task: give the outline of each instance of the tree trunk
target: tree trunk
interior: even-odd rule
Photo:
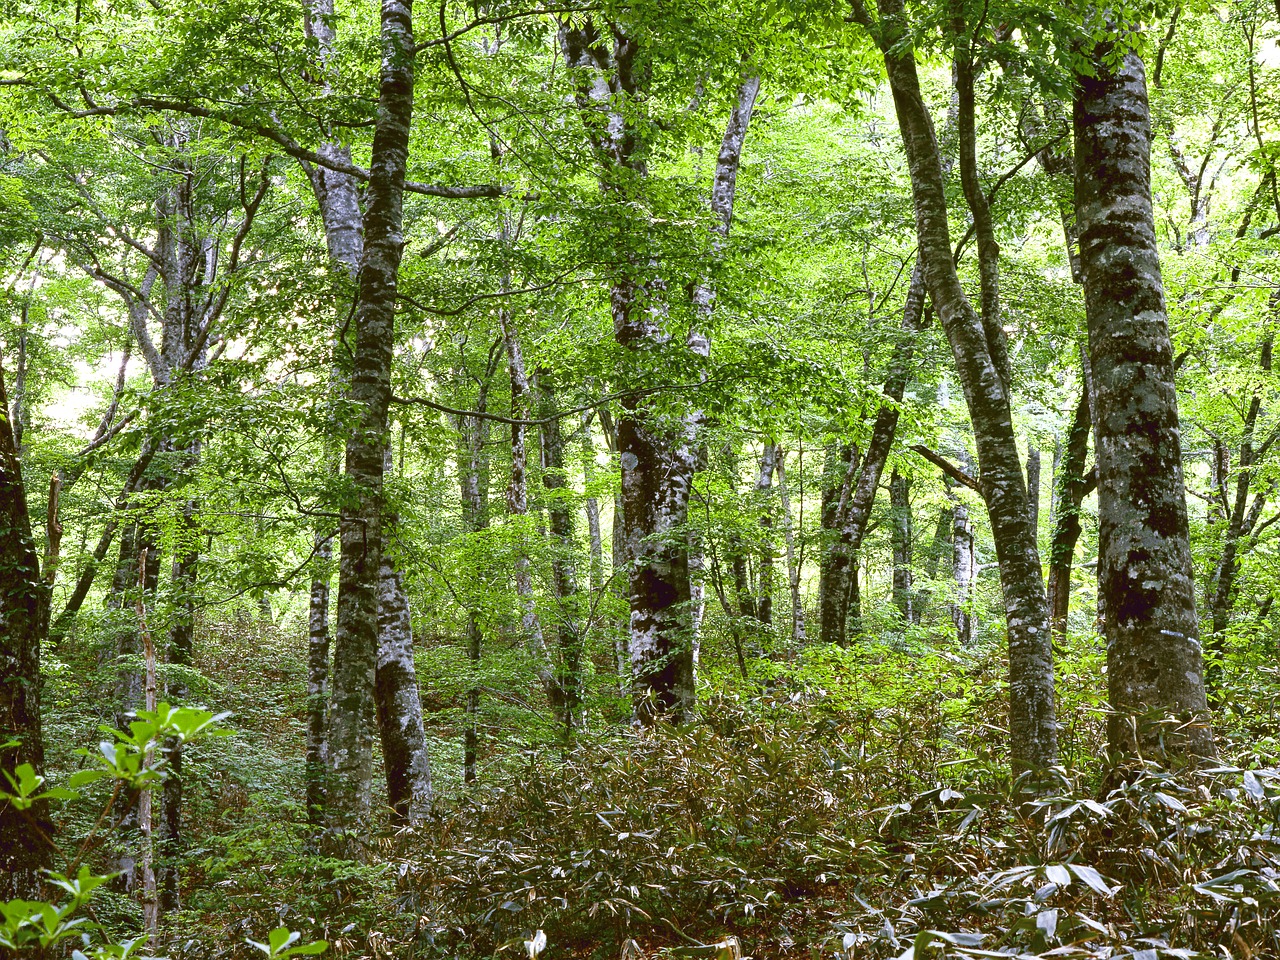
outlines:
[[[33,540],[21,468],[3,377],[0,369],[0,639],[0,741],[17,743],[0,750],[0,772],[13,776],[20,765],[29,764],[37,776],[44,775],[44,751],[40,706],[41,687],[40,656],[42,625],[47,623],[49,585],[43,580]],[[41,898],[42,871],[52,866],[52,826],[46,801],[39,801],[26,811],[19,811],[11,803],[0,801],[0,896],[0,901]]]
[[[891,506],[891,523],[890,528],[892,549],[893,571],[892,597],[905,624],[914,623],[918,620],[912,588],[912,545],[913,537],[909,495],[909,481],[895,470],[891,474],[889,486]]]
[[[182,668],[190,668],[193,655],[196,577],[199,558],[200,529],[197,520],[199,504],[189,500],[184,508],[181,534],[171,572],[171,581],[177,613],[170,634],[166,662]],[[182,807],[184,792],[182,743],[172,737],[162,747],[162,755],[168,768],[162,791],[162,818],[158,848],[160,859],[158,873],[159,907],[163,914],[180,909],[178,858],[182,851]],[[166,695],[169,703],[179,705],[189,695],[180,673],[166,683]],[[184,469],[190,471],[201,452],[199,441],[189,447],[190,460]]]
[[[762,532],[757,575],[757,584],[754,604],[759,622],[767,625],[772,623],[772,605],[774,561],[772,498],[772,478],[777,465],[778,445],[772,442],[766,442],[760,458],[758,478],[755,486],[756,498],[761,514],[758,522]]]
[[[464,528],[472,535],[488,527],[487,503],[488,479],[484,457],[484,447],[488,434],[488,421],[478,417],[459,417],[460,442],[457,456]],[[479,741],[478,721],[480,694],[477,677],[480,665],[483,639],[478,612],[473,606],[468,612],[467,629],[467,651],[472,680],[466,695],[466,728],[464,734],[464,784],[473,784],[477,777]],[[481,386],[475,410],[483,413],[486,409],[489,380],[487,376]]]
[[[975,622],[974,609],[974,588],[976,584],[977,568],[974,533],[965,504],[957,497],[951,512],[953,557],[952,567],[955,592],[955,597],[951,610],[958,643],[964,647],[973,643]]]
[[[605,583],[602,535],[599,498],[593,493],[596,467],[596,451],[591,432],[591,420],[589,416],[579,431],[585,491],[585,513],[587,518],[590,562],[589,571],[589,585],[593,602],[597,602]]]
[[[386,435],[399,267],[403,252],[402,202],[413,101],[414,62],[411,0],[382,0],[380,88],[364,222],[365,244],[355,311],[354,371],[347,394],[360,419],[346,445],[346,477],[359,492],[357,504],[342,510],[337,624],[334,641],[333,697],[330,721],[328,823],[335,836],[337,851],[362,853],[360,834],[369,824],[380,569],[381,565],[383,453]]]
[[[691,409],[677,428],[658,422],[640,396],[623,398],[616,431],[622,478],[622,500],[627,558],[631,565],[629,651],[636,722],[647,725],[664,716],[679,721],[690,717],[696,701],[688,546],[686,537],[674,535],[685,523],[697,457],[694,437],[701,415]],[[637,42],[616,22],[601,31],[590,16],[582,20],[562,20],[559,35],[564,59],[576,82],[576,104],[592,145],[603,164],[601,183],[606,195],[618,198],[620,216],[630,209],[616,183],[616,172],[642,179],[648,172],[639,152],[640,137],[628,117],[627,105],[643,96],[644,73],[633,71],[639,52]],[[692,332],[684,345],[676,346],[661,325],[665,287],[657,278],[638,284],[629,271],[614,277],[609,295],[615,339],[624,351],[635,353],[681,349],[705,357],[707,339]],[[633,257],[632,267],[640,268],[643,261]]]
[[[1149,756],[1164,749],[1206,756],[1214,752],[1212,732],[1206,723],[1186,727],[1173,741],[1139,721],[1151,712],[1204,715],[1206,704],[1196,611],[1173,366],[1150,195],[1150,126],[1143,61],[1137,54],[1116,49],[1129,43],[1128,35],[1095,46],[1091,59],[1095,76],[1079,76],[1073,119],[1076,169],[1076,208],[1084,276],[1092,374],[1096,394],[1094,423],[1099,477],[1099,577],[1105,605],[1105,630],[1108,642],[1109,740],[1115,750]]]
[[[1029,447],[1027,456],[1026,469],[1029,508],[1032,527],[1038,539],[1040,507],[1041,479],[1041,455],[1040,450],[1034,447]]]
[[[843,644],[849,589],[849,565],[844,552],[836,548],[836,540],[839,536],[842,502],[848,498],[847,484],[858,468],[857,451],[851,444],[838,445],[831,443],[827,448],[824,468],[820,523],[823,538],[820,559],[818,602],[819,616],[819,639],[826,644]]]
[[[508,510],[511,517],[524,518],[529,514],[527,432],[525,421],[530,411],[530,387],[524,364],[522,348],[508,312],[504,309],[498,312],[507,354],[511,393],[511,477],[508,492]],[[536,604],[532,575],[531,561],[525,549],[521,546],[514,565],[515,586],[521,609],[521,626],[523,638],[557,724],[562,729],[569,729],[570,723],[565,690],[561,687],[559,674],[548,647]]]
[[[305,761],[305,781],[308,822],[317,827],[323,822],[326,788],[330,634],[328,618],[333,536],[317,533],[314,560],[316,571],[312,576],[309,597],[308,634],[308,720]]]
[[[309,594],[308,689],[308,732],[305,781],[309,823],[323,824],[328,760],[330,613],[333,541],[335,530],[322,528],[315,531],[315,557]],[[306,166],[306,171],[321,215],[329,261],[355,282],[364,250],[363,221],[355,179],[320,166]],[[331,93],[328,66],[335,38],[333,0],[305,0],[304,33],[317,44],[317,68],[323,93]],[[324,158],[350,162],[350,150],[337,141],[325,141],[317,152]],[[331,392],[340,390],[343,378],[335,362],[328,385]],[[329,450],[326,436],[324,457],[330,458],[328,469],[337,474],[336,452]]]
[[[854,14],[869,27],[883,52],[912,182],[921,263],[929,295],[951,345],[977,442],[982,486],[996,548],[1007,617],[1009,658],[1011,756],[1015,769],[1042,768],[1057,761],[1057,740],[1052,653],[1045,592],[1005,380],[998,317],[984,319],[974,310],[961,285],[953,262],[941,159],[928,110],[925,106],[901,0],[879,0],[880,21],[873,24],[859,1]]]
[[[856,480],[852,472],[848,475],[837,507],[838,531],[829,560],[829,576],[837,587],[842,580],[851,584],[856,578],[857,555],[863,540],[883,471],[894,441],[900,413],[899,405],[904,393],[914,352],[914,337],[925,327],[924,304],[926,291],[923,264],[918,260],[912,271],[911,280],[903,310],[903,337],[896,343],[882,393],[890,402],[882,406],[877,413],[866,452],[857,467]],[[844,631],[849,616],[831,616],[832,631],[826,642],[844,645],[846,638]]]
[[[1269,497],[1265,489],[1255,494],[1253,504],[1249,505],[1249,495],[1259,451],[1255,447],[1256,428],[1262,409],[1262,397],[1255,389],[1245,416],[1230,514],[1220,557],[1215,567],[1212,582],[1214,588],[1210,596],[1210,614],[1211,632],[1205,645],[1207,652],[1220,655],[1223,635],[1229,625],[1231,612],[1234,606],[1241,551],[1249,546],[1248,540],[1257,526]],[[1216,700],[1221,694],[1221,665],[1216,657],[1206,664],[1205,684],[1209,698]],[[1259,352],[1259,369],[1265,379],[1272,371],[1273,337],[1268,333],[1263,339]],[[1272,294],[1272,308],[1280,301],[1280,296]],[[1225,494],[1226,486],[1225,480],[1221,487]],[[1263,448],[1271,442],[1265,439]]]
[[[553,554],[551,560],[552,584],[559,610],[555,626],[559,656],[558,685],[563,694],[565,733],[582,725],[582,660],[585,635],[582,621],[575,555],[577,551],[572,506],[568,496],[571,492],[566,468],[565,445],[560,421],[555,415],[554,395],[543,378],[541,384],[543,394],[541,440],[543,486],[548,492],[547,507]]]
[[[392,562],[388,542],[395,532],[398,518],[393,513],[384,513],[382,525],[383,541],[380,559],[378,607],[378,642],[375,682],[376,715],[380,733],[388,800],[394,824],[415,825],[423,821],[429,812],[432,800],[431,773],[414,658],[411,613],[400,572]],[[388,444],[384,457],[384,474],[392,471],[392,450]]]
[[[1082,387],[1080,398],[1076,405],[1068,431],[1065,448],[1058,467],[1058,482],[1054,494],[1054,528],[1050,547],[1047,591],[1053,635],[1061,641],[1066,637],[1071,588],[1071,575],[1076,543],[1081,532],[1080,511],[1082,502],[1092,485],[1085,472],[1091,421],[1087,391]]]
[[[786,476],[785,456],[780,450],[776,464],[778,480],[778,489],[783,520],[791,601],[791,618],[792,622],[791,639],[797,650],[805,639],[805,616],[800,587],[801,571],[800,558],[797,546],[796,528]]]

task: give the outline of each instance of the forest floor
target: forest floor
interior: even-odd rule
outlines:
[[[1118,772],[1105,759],[1097,646],[1085,640],[1064,655],[1059,678],[1064,762],[1049,789],[1031,796],[1007,774],[1000,659],[994,650],[939,651],[869,643],[847,651],[813,649],[781,669],[768,690],[716,677],[704,687],[698,723],[638,734],[621,725],[582,733],[571,745],[550,740],[525,710],[499,710],[486,718],[481,784],[465,792],[460,782],[461,705],[427,693],[438,797],[433,818],[419,829],[371,836],[369,863],[338,861],[319,855],[300,800],[305,709],[304,645],[297,636],[242,619],[202,626],[201,659],[188,678],[193,701],[231,712],[232,736],[201,742],[185,759],[188,836],[182,863],[183,911],[165,919],[167,955],[176,958],[253,956],[245,941],[283,924],[345,957],[527,957],[542,930],[546,957],[862,957],[991,956],[1280,957],[1280,719],[1273,708],[1280,686],[1274,670],[1249,670],[1219,721],[1220,767],[1176,774],[1137,764]],[[103,675],[87,649],[82,662],[51,657],[47,690],[54,707],[48,735],[54,779],[82,762],[74,751],[95,743],[105,703]],[[94,901],[97,921],[122,930],[137,929],[137,905],[109,892]],[[92,829],[91,805],[62,838],[72,848]]]

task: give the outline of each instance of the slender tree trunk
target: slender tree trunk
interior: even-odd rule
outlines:
[[[901,0],[879,0],[880,21],[873,22],[859,0],[855,0],[855,16],[869,28],[883,52],[912,182],[921,263],[929,295],[951,345],[978,446],[982,489],[991,523],[1004,596],[1009,641],[1010,727],[1011,751],[1014,769],[1042,768],[1057,761],[1057,740],[1052,653],[1046,599],[1021,463],[1011,419],[998,317],[983,318],[974,310],[961,285],[953,262],[941,159],[928,110],[924,102]]]
[[[1095,46],[1091,56],[1094,76],[1079,75],[1074,112],[1077,217],[1084,274],[1091,364],[1096,400],[1094,421],[1099,479],[1099,577],[1105,604],[1109,692],[1113,713],[1107,722],[1111,747],[1124,752],[1161,750],[1162,733],[1143,726],[1140,719],[1152,712],[1204,715],[1206,703],[1195,601],[1172,353],[1168,331],[1150,195],[1150,127],[1144,67],[1138,54],[1116,49],[1129,43],[1127,35]],[[1207,723],[1184,728],[1176,739],[1163,742],[1174,751],[1207,756],[1214,752],[1212,732]]]
[[[1075,548],[1081,531],[1080,512],[1082,502],[1092,485],[1085,471],[1091,422],[1087,392],[1083,387],[1068,430],[1065,448],[1058,467],[1058,481],[1054,496],[1055,523],[1050,547],[1047,592],[1049,600],[1052,630],[1055,638],[1062,640],[1066,638],[1071,588],[1071,577]]]
[[[835,544],[840,531],[841,503],[848,499],[847,479],[857,473],[857,450],[850,444],[837,445],[831,442],[827,447],[822,490],[820,525],[823,537],[820,561],[818,606],[819,610],[819,635],[821,642],[829,644],[843,643],[849,590],[849,565],[845,555]]]
[[[530,387],[525,368],[521,344],[507,311],[501,309],[499,316],[508,359],[511,394],[511,409],[513,422],[511,426],[511,478],[508,493],[508,510],[511,517],[524,518],[529,514],[527,432],[524,422],[530,411]],[[547,643],[536,605],[530,556],[522,547],[514,564],[515,586],[521,609],[521,626],[523,637],[557,724],[563,729],[569,728],[566,693],[560,684],[560,677]]]
[[[582,620],[575,555],[577,551],[572,506],[567,495],[571,492],[566,467],[565,445],[560,421],[556,416],[553,392],[542,378],[542,415],[545,419],[541,429],[542,473],[543,486],[548,491],[547,506],[553,551],[551,565],[553,589],[557,598],[558,614],[555,626],[559,656],[558,686],[563,693],[565,730],[568,734],[582,723],[582,661],[585,636]]]
[[[105,561],[119,525],[119,514],[126,509],[132,497],[142,489],[146,479],[146,474],[157,447],[148,439],[144,444],[113,506],[112,516],[108,520],[90,559],[80,574],[64,609],[50,628],[50,636],[58,640],[69,633],[80,610],[92,587],[98,571]]]
[[[375,675],[377,655],[379,573],[381,565],[383,453],[386,435],[399,267],[403,251],[402,202],[413,101],[414,62],[411,0],[382,0],[380,88],[364,222],[365,242],[355,313],[354,369],[347,395],[360,416],[346,447],[346,477],[359,492],[356,506],[343,508],[336,631],[334,641],[333,698],[330,720],[328,822],[341,851],[361,853],[360,834],[369,824]]]
[[[761,513],[758,521],[762,532],[758,566],[755,607],[759,621],[767,625],[772,623],[772,606],[774,559],[773,550],[772,479],[776,466],[778,447],[774,442],[766,442],[760,458],[758,477],[755,486],[756,497]]]
[[[170,632],[166,661],[181,668],[189,668],[192,663],[194,644],[196,575],[199,561],[200,530],[197,521],[199,503],[189,500],[184,508],[182,528],[171,573],[176,617]],[[168,771],[163,785],[162,802],[163,819],[160,827],[158,880],[159,886],[159,908],[163,914],[180,908],[179,883],[180,877],[176,862],[183,849],[182,828],[182,807],[184,792],[182,743],[172,737],[161,748]],[[166,696],[171,704],[181,704],[188,695],[188,690],[179,673],[166,683]],[[191,444],[188,471],[200,456],[200,443]]]
[[[596,449],[592,438],[590,417],[583,424],[579,432],[584,481],[587,494],[585,498],[585,513],[587,518],[590,561],[589,572],[589,587],[593,598],[599,597],[604,588],[604,562],[599,498],[593,494],[596,465]]]
[[[1032,527],[1038,538],[1040,509],[1041,475],[1041,454],[1039,449],[1030,446],[1028,450],[1026,470],[1030,515]]]
[[[315,827],[323,822],[326,788],[330,634],[328,618],[333,535],[317,534],[315,549],[315,571],[311,580],[309,599],[308,632],[308,722],[305,767],[306,800],[308,820]]]
[[[914,353],[914,338],[924,326],[924,305],[926,290],[923,263],[918,260],[912,271],[911,280],[903,310],[903,337],[896,344],[882,393],[888,401],[877,413],[865,454],[858,465],[856,476],[851,472],[847,477],[837,508],[838,531],[829,560],[828,575],[838,591],[841,581],[851,582],[856,579],[856,563],[885,465],[892,447],[900,414],[899,405],[904,394]],[[847,613],[845,618],[834,615],[829,619],[833,629],[824,641],[843,645],[846,639],[843,632],[848,618]]]
[[[909,494],[909,481],[895,470],[891,474],[889,486],[891,507],[891,536],[893,567],[893,578],[892,595],[904,623],[914,623],[918,620],[912,583],[912,546],[913,536]]]
[[[321,528],[315,531],[315,557],[309,597],[308,679],[309,694],[306,790],[309,821],[318,826],[324,819],[328,754],[329,649],[333,530]],[[324,226],[327,252],[332,265],[356,283],[364,251],[363,218],[355,178],[320,166],[306,166],[306,171]],[[323,94],[332,92],[328,68],[335,40],[333,0],[304,0],[304,34],[316,42],[317,58],[316,66]],[[336,140],[326,140],[317,152],[324,158],[350,163],[350,148]],[[329,390],[336,394],[344,382],[336,361],[329,380]],[[328,467],[335,475],[339,469],[335,453]],[[331,456],[326,442],[325,457]]]
[[[1209,598],[1211,631],[1206,643],[1206,651],[1220,655],[1223,635],[1228,626],[1234,604],[1241,552],[1258,523],[1268,500],[1266,489],[1256,493],[1250,506],[1249,497],[1259,452],[1254,446],[1259,417],[1263,412],[1261,394],[1255,389],[1245,416],[1230,514],[1221,553],[1212,578],[1213,590]],[[1221,695],[1221,667],[1216,658],[1207,662],[1205,682],[1210,699]],[[1273,338],[1269,333],[1263,339],[1259,352],[1259,369],[1265,378],[1272,373]],[[1272,295],[1272,308],[1280,301],[1280,296]],[[1221,486],[1224,494],[1227,486],[1225,480]]]
[[[157,948],[158,923],[160,906],[155,873],[153,868],[154,836],[153,798],[155,785],[146,785],[140,792],[138,804],[138,823],[141,836],[141,893],[143,916],[143,926],[147,947],[153,951]],[[149,713],[157,709],[157,658],[152,636],[147,623],[145,605],[147,573],[147,553],[145,547],[140,557],[139,590],[137,597],[138,624],[144,655],[144,697],[143,706]],[[142,770],[151,769],[154,764],[154,746],[149,742],[142,757]]]
[[[778,479],[778,489],[783,520],[791,601],[791,640],[797,648],[804,642],[806,633],[805,618],[800,586],[801,574],[800,558],[797,547],[796,524],[786,477],[785,456],[780,450],[777,460],[776,468]]]
[[[29,764],[38,776],[44,775],[44,748],[40,707],[41,685],[40,651],[42,622],[47,620],[48,585],[42,578],[32,535],[19,455],[3,379],[0,369],[0,639],[0,742],[17,741],[0,751],[0,772],[12,776],[22,764]],[[46,802],[40,801],[23,812],[9,803],[0,801],[0,901],[41,898],[42,871],[52,866],[52,824]]]
[[[488,434],[488,421],[477,417],[459,417],[459,429],[461,440],[457,456],[464,528],[472,535],[488,527],[488,480],[484,457],[484,447]],[[483,637],[478,612],[473,606],[468,612],[467,629],[467,652],[473,679],[468,689],[465,707],[467,718],[464,740],[464,784],[473,784],[477,777],[479,742],[478,728],[480,697],[477,675],[480,667]],[[489,379],[485,377],[475,409],[485,413]]]
[[[728,560],[736,604],[736,617],[753,621],[758,621],[756,596],[751,586],[747,553],[739,527],[734,523],[730,527],[727,537]],[[728,494],[732,502],[737,502],[739,486],[741,479],[738,452],[731,439],[722,448],[728,484]]]
[[[956,497],[952,511],[952,534],[953,558],[952,567],[955,590],[955,597],[952,607],[952,619],[956,630],[957,640],[963,647],[973,643],[975,622],[974,609],[974,591],[977,575],[977,567],[974,532],[965,504]]]

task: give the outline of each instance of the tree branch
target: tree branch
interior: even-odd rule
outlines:
[[[908,448],[920,455],[939,468],[949,477],[964,486],[982,495],[982,490],[977,480],[937,453],[922,445],[916,443]]]

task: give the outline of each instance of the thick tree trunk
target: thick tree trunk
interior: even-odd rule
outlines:
[[[399,267],[403,252],[402,202],[413,101],[414,60],[411,0],[383,0],[381,10],[381,49],[380,88],[364,222],[365,246],[356,305],[354,368],[347,396],[360,417],[346,446],[346,476],[359,493],[357,504],[342,511],[337,624],[334,641],[333,696],[330,720],[328,822],[340,851],[361,853],[360,833],[369,823],[377,647],[383,469]]]
[[[428,815],[432,800],[431,770],[414,659],[411,612],[400,573],[391,560],[387,542],[394,533],[398,517],[385,512],[382,525],[383,541],[380,559],[378,609],[378,642],[375,682],[376,715],[380,733],[388,800],[395,824],[419,824]],[[384,474],[392,469],[391,449],[389,445],[385,451]]]
[[[977,442],[983,493],[991,523],[1004,596],[1009,642],[1010,724],[1011,751],[1014,769],[1041,768],[1057,761],[1057,741],[1052,654],[1047,604],[1021,463],[1012,424],[997,316],[984,321],[973,308],[961,286],[952,257],[941,159],[928,110],[924,102],[901,0],[879,0],[880,20],[874,24],[859,1],[855,7],[856,16],[870,28],[883,52],[912,182],[921,263],[930,298],[950,342]]]
[[[1070,423],[1064,451],[1058,466],[1058,480],[1054,495],[1054,528],[1050,547],[1047,592],[1050,607],[1051,627],[1055,638],[1062,640],[1066,637],[1071,588],[1071,575],[1075,549],[1081,531],[1080,512],[1082,502],[1092,485],[1085,471],[1091,422],[1087,391],[1083,388]]]
[[[47,625],[49,584],[43,580],[33,540],[19,457],[3,377],[0,369],[0,640],[0,741],[7,745],[0,752],[0,772],[13,776],[20,765],[29,764],[38,776],[44,775],[44,750],[40,706],[41,687],[40,654],[43,625]],[[0,800],[0,901],[40,898],[43,871],[52,865],[52,825],[46,803],[41,801],[23,812]]]
[[[636,721],[645,725],[665,716],[680,721],[691,715],[695,701],[693,640],[687,539],[673,534],[685,524],[696,458],[692,430],[697,426],[694,411],[680,430],[658,424],[638,396],[624,398],[617,424],[617,444],[622,474],[621,495],[626,554],[630,567],[629,652]],[[633,71],[638,51],[635,39],[617,24],[610,24],[607,35],[590,20],[561,23],[560,40],[565,61],[577,81],[576,101],[590,140],[604,166],[601,184],[607,194],[622,197],[614,183],[616,170],[638,178],[646,175],[645,163],[637,153],[639,137],[625,114],[626,103],[641,96],[642,75]],[[677,350],[661,324],[662,284],[653,280],[642,289],[630,276],[618,275],[611,286],[610,301],[616,342],[626,351]],[[695,353],[706,345],[705,338],[696,338]]]
[[[305,781],[309,823],[320,825],[324,819],[328,755],[330,614],[333,534],[332,528],[315,530],[315,557],[309,594],[308,691],[308,733]],[[355,178],[320,166],[305,167],[320,212],[330,262],[355,282],[364,250],[363,219]],[[330,93],[328,66],[335,40],[333,0],[306,0],[304,7],[304,33],[317,44],[317,68],[323,93]],[[323,157],[350,163],[350,149],[336,141],[325,141],[317,152]],[[336,392],[344,380],[336,364],[330,375],[329,390]],[[336,455],[326,445],[325,458],[333,457],[328,468],[337,473]]]
[[[1141,722],[1153,712],[1202,717],[1206,709],[1201,649],[1199,644],[1172,355],[1154,227],[1150,191],[1150,127],[1144,68],[1139,55],[1116,48],[1130,43],[1125,35],[1092,50],[1093,76],[1079,76],[1074,112],[1077,217],[1084,274],[1091,364],[1096,400],[1094,421],[1099,479],[1099,575],[1105,606],[1110,706],[1108,733],[1113,749],[1148,756],[1166,746],[1175,751],[1207,756],[1214,752],[1212,732],[1206,723],[1185,727],[1175,740]]]

